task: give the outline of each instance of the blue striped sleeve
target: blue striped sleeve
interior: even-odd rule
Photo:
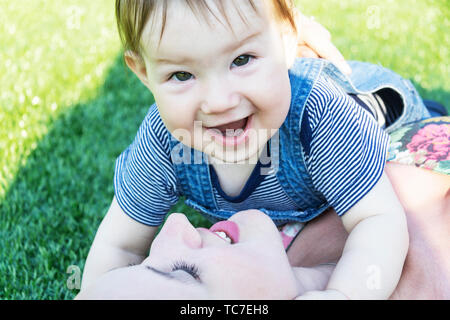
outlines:
[[[340,217],[344,214],[370,191],[380,178],[384,170],[386,160],[389,137],[376,122],[372,116],[345,93],[338,88],[328,79],[321,78],[316,83],[307,102],[306,109],[308,115],[311,134],[309,155],[305,155],[308,170],[312,178],[314,186],[321,192]]]
[[[170,153],[168,141],[168,134],[159,115],[156,105],[153,105],[140,127],[134,141],[116,160],[114,180],[115,195],[119,205],[126,214],[140,223],[151,226],[159,226],[163,221],[165,216],[170,209],[178,200],[176,192],[176,177],[170,159]]]

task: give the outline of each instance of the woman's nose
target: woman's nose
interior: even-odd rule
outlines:
[[[226,81],[215,81],[208,84],[204,90],[205,98],[202,102],[202,106],[201,106],[203,113],[208,114],[213,114],[222,113],[239,105],[240,101],[240,97],[238,93],[234,90],[232,84]]]
[[[184,246],[194,249],[200,248],[202,245],[202,240],[200,235],[196,229],[192,225],[184,214],[178,213],[172,213],[167,219],[162,228],[158,237],[163,237],[167,243],[171,243],[171,245]]]

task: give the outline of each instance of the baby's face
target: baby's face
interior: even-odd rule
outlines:
[[[279,25],[268,11],[266,0],[255,1],[258,13],[244,1],[237,1],[238,9],[229,2],[225,2],[225,9],[231,28],[212,1],[211,8],[218,20],[212,17],[207,21],[195,15],[187,5],[180,1],[169,2],[166,25],[160,42],[160,19],[147,23],[142,36],[142,42],[147,73],[147,85],[153,94],[161,116],[168,130],[181,142],[206,154],[217,160],[232,163],[254,160],[268,140],[284,122],[289,109],[291,94],[288,73],[289,64]],[[226,137],[226,129],[230,133],[236,133],[235,137]],[[239,15],[244,15],[245,21]]]

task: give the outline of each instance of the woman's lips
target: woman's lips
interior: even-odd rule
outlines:
[[[236,243],[239,242],[239,228],[236,223],[232,221],[227,220],[225,221],[221,221],[213,225],[209,230],[212,232],[223,232],[231,239],[232,243]]]

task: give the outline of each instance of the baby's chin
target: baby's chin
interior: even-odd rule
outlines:
[[[248,164],[256,165],[267,142],[266,140],[262,145],[258,145],[254,143],[243,146],[234,150],[231,148],[223,148],[216,146],[214,150],[208,149],[202,151],[208,156],[210,163],[219,164],[235,164],[250,165]]]
[[[244,154],[235,153],[233,154],[222,154],[219,156],[214,155],[216,154],[211,155],[210,154],[208,158],[210,164],[215,164],[219,165],[224,164],[229,164],[250,165],[248,164],[256,165],[258,159],[257,157]]]

